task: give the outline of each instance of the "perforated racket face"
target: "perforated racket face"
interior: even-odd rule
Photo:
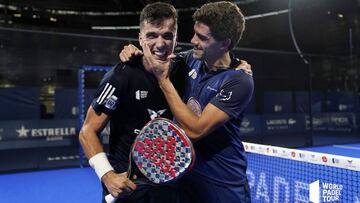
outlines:
[[[132,150],[132,157],[139,170],[153,183],[159,184],[175,180],[185,173],[191,166],[194,158],[194,152],[192,144],[183,131],[168,119],[160,118],[156,118],[148,123],[140,132],[136,138]]]

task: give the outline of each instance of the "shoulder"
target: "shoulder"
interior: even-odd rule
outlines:
[[[142,66],[140,62],[123,63],[121,62],[113,66],[113,68],[106,74],[109,75],[114,75],[122,77],[127,76],[131,74],[135,73],[142,69]]]
[[[232,69],[226,72],[227,76],[227,79],[230,80],[241,81],[253,83],[253,77],[249,74],[247,73],[243,70],[238,70]]]
[[[254,88],[254,84],[253,77],[242,70],[237,70],[233,69],[225,72],[225,79],[223,83],[223,86],[236,86],[239,91],[245,90],[248,89],[252,89]]]

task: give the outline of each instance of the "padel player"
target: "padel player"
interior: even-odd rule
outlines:
[[[119,63],[103,77],[92,103],[88,110],[84,124],[80,132],[79,139],[91,166],[94,168],[103,185],[104,192],[103,197],[110,193],[115,197],[119,197],[116,202],[137,203],[148,202],[165,203],[177,201],[177,193],[175,184],[159,186],[141,185],[136,186],[133,181],[127,178],[127,171],[129,163],[129,158],[130,148],[136,136],[136,131],[140,129],[149,121],[156,116],[160,116],[171,119],[172,115],[167,103],[156,79],[142,63],[142,60],[135,60],[127,64]],[[175,9],[172,5],[165,3],[153,3],[146,6],[142,11],[140,17],[140,26],[139,41],[141,46],[146,41],[151,52],[157,60],[166,61],[168,56],[173,53],[174,47],[176,42],[177,24],[177,14]],[[106,125],[110,120],[109,157],[107,157],[98,136]],[[180,78],[186,77],[185,72],[182,73],[177,70],[184,70],[175,68],[170,75],[177,75],[176,78]],[[142,178],[141,174],[138,170],[135,174],[138,180]],[[179,83],[176,88],[181,92],[184,86]]]

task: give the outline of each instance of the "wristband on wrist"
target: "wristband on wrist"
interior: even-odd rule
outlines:
[[[101,180],[102,176],[106,174],[108,172],[112,170],[114,170],[112,166],[110,164],[105,153],[103,152],[102,152],[95,155],[89,159],[89,163],[90,165],[95,171],[100,180]]]

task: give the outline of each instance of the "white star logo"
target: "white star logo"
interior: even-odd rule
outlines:
[[[355,203],[360,203],[360,201],[358,197],[356,195],[355,197]]]
[[[28,135],[27,135],[29,131],[29,129],[26,129],[22,124],[21,129],[16,130],[18,134],[19,139],[20,138],[24,137],[28,137]]]

